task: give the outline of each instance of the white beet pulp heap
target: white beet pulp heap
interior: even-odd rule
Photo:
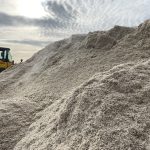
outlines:
[[[70,38],[53,43],[37,53],[33,57],[21,64],[16,65],[0,74],[0,150],[150,150],[150,21],[147,21],[137,27],[131,28],[116,26],[112,29],[108,31],[99,31],[83,35],[74,35]]]

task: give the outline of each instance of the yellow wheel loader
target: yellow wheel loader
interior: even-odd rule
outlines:
[[[6,69],[10,67],[14,64],[14,60],[13,62],[11,54],[10,52],[10,49],[8,48],[0,47],[0,72],[1,72]]]

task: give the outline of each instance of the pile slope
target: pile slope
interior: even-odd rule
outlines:
[[[111,119],[113,115],[118,115],[122,104],[126,106],[124,111],[134,115],[138,108],[135,101],[141,101],[140,96],[144,90],[148,91],[149,83],[149,64],[148,60],[150,56],[150,21],[146,21],[138,27],[132,28],[116,26],[112,29],[108,31],[98,31],[84,35],[74,35],[70,38],[53,43],[37,53],[31,58],[24,63],[17,65],[12,68],[7,70],[0,74],[0,144],[1,150],[20,149],[60,149],[64,146],[64,149],[85,149],[83,142],[72,143],[74,138],[76,141],[80,141],[80,136],[78,136],[78,129],[80,130],[84,141],[84,135],[83,130],[88,131],[84,128],[90,128],[89,124],[97,120],[94,116],[92,120],[94,106],[88,113],[88,107],[94,105],[98,102],[98,113],[104,120],[103,124],[99,124],[102,129],[98,128],[99,136],[94,137],[100,138],[104,135],[104,147],[101,146],[101,149],[111,149],[106,144],[108,135],[105,136],[103,131],[108,129],[111,133],[114,127],[122,128],[120,124],[114,125],[118,123],[117,119],[114,123]],[[133,138],[132,142],[137,142],[137,148],[133,147],[133,143],[128,139],[124,139],[122,142],[122,146],[125,150],[124,143],[125,145],[127,140],[132,149],[141,149],[145,146],[145,150],[147,147],[149,131],[147,120],[149,113],[143,110],[149,108],[148,102],[149,96],[147,91],[147,102],[143,102],[139,109],[139,114],[137,111],[137,116],[145,115],[145,120],[143,120],[143,124],[145,123],[147,133],[146,138],[142,141]],[[104,84],[104,91],[101,86],[97,90],[103,95],[97,95],[100,100],[88,99],[86,104],[82,98],[85,100],[83,88],[89,97],[88,92],[82,84],[86,82],[96,73],[102,74],[96,79],[96,87],[100,84]],[[113,103],[113,98],[111,103],[110,98],[106,97],[116,92],[114,88],[120,87],[121,81],[123,83],[121,91],[118,91],[118,97],[125,97],[119,108]],[[107,73],[111,80],[113,74],[111,70],[115,66],[119,65],[122,64],[122,69],[117,69],[116,74],[124,69],[127,73],[125,77],[122,73],[117,76],[116,83],[112,78],[112,82],[106,79],[107,84],[102,82]],[[127,119],[121,111],[120,113],[120,122],[125,129],[127,125],[132,125],[137,121],[137,117],[132,120]],[[92,149],[97,148],[94,144],[99,145],[100,139],[94,139],[98,142],[89,145],[86,149]],[[119,149],[121,145],[120,141],[116,139],[116,144],[112,142],[111,144],[115,146],[114,149]],[[130,96],[134,99],[133,105],[134,109],[129,110],[128,106],[130,106]],[[91,137],[87,136],[87,143],[95,133],[91,132]],[[135,87],[132,83],[132,79],[137,77],[137,84],[134,80]],[[108,115],[103,112],[108,104]],[[82,105],[83,109],[87,107],[87,111],[82,111],[77,107],[81,107]],[[109,113],[109,105],[110,107],[110,112],[116,110],[112,116]],[[108,94],[101,93],[105,91],[106,86],[108,89]],[[110,127],[107,127],[107,120],[109,122],[109,116],[110,118]],[[79,88],[81,93],[72,92]],[[48,131],[49,134],[46,138],[44,133]],[[93,84],[91,90],[96,91],[96,90]],[[140,132],[140,128],[136,126],[135,129]],[[99,101],[103,101],[104,105],[100,105]],[[139,69],[136,69],[136,64],[139,64]],[[130,83],[131,80],[131,88],[126,85]],[[45,118],[43,127],[41,121]],[[123,132],[122,136],[128,133],[128,129],[127,132]],[[141,67],[140,65],[145,68],[145,73]],[[127,63],[131,63],[133,65],[124,65]],[[141,69],[144,73],[139,74]],[[123,104],[125,99],[127,105]],[[104,102],[103,97],[105,97],[106,102]],[[76,126],[71,126],[74,122]],[[119,80],[121,77],[124,82]],[[138,89],[140,93],[138,98]],[[104,113],[104,119],[101,113]],[[83,129],[79,127],[80,123]],[[79,96],[81,99],[75,98]],[[123,91],[123,88],[128,91]],[[81,104],[78,104],[78,99]],[[61,131],[64,127],[64,132]],[[122,117],[126,119],[123,121]],[[145,131],[142,131],[145,135]],[[102,132],[100,137],[101,130]]]
[[[71,149],[80,150],[130,150],[150,150],[150,59],[149,61],[137,64],[126,64],[117,66],[110,70],[109,71],[97,74],[78,88],[67,98],[63,98],[58,101],[39,114],[40,118],[30,126],[27,134],[16,146],[14,150],[30,149],[35,150],[73,150]]]

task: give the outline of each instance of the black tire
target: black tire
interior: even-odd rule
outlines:
[[[4,68],[0,68],[0,72],[1,72],[5,70]]]

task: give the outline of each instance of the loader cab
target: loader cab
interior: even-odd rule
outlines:
[[[10,49],[8,48],[0,47],[0,72],[4,70],[13,65],[12,57],[10,51]]]
[[[10,49],[8,48],[4,48],[0,47],[0,60],[1,60],[5,62],[12,62],[12,57],[10,51]]]

